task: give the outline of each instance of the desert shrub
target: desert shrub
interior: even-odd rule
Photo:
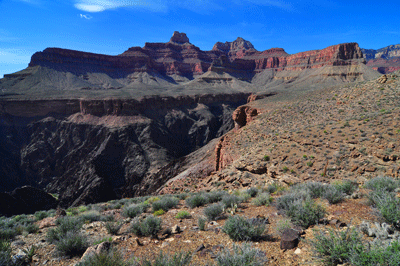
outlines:
[[[251,196],[249,197],[253,197],[252,198],[256,196],[258,196],[256,195],[260,192],[259,191],[257,188],[253,187],[252,187],[245,192],[249,195]]]
[[[215,219],[223,213],[224,208],[223,204],[219,203],[215,203],[209,206],[205,207],[203,211],[205,216],[206,216],[209,221],[215,220]]]
[[[393,193],[383,190],[378,190],[370,193],[369,196],[370,201],[375,205],[386,222],[397,226],[397,221],[399,221],[400,219],[400,199],[396,197],[395,193]]]
[[[290,219],[281,219],[283,220],[279,220],[276,225],[276,229],[275,229],[277,233],[281,236],[285,230],[290,229],[294,226],[293,225]]]
[[[395,190],[395,189],[399,187],[399,181],[394,179],[390,177],[376,177],[370,180],[365,183],[364,187],[373,190],[387,190],[385,191],[391,192]]]
[[[160,209],[154,212],[153,213],[154,216],[159,216],[165,214],[165,211],[162,209]]]
[[[11,257],[11,244],[8,240],[2,239],[0,237],[0,265],[3,266],[13,265]]]
[[[191,217],[191,216],[189,212],[185,210],[180,210],[182,211],[179,211],[175,217],[175,218],[180,219],[187,219]]]
[[[324,193],[328,186],[320,182],[308,182],[306,183],[305,184],[305,188],[308,190],[311,197],[312,198],[318,198],[322,197]]]
[[[179,199],[175,197],[166,196],[168,197],[164,197],[161,199],[152,203],[152,206],[153,212],[160,210],[162,210],[166,212],[170,209],[176,207],[179,202]]]
[[[123,257],[119,251],[115,249],[111,249],[111,250],[98,253],[94,253],[93,255],[89,256],[87,256],[84,260],[77,264],[77,266],[128,266],[129,264],[124,261]]]
[[[325,199],[327,199],[330,204],[335,204],[340,202],[343,201],[344,197],[344,194],[333,186],[328,186],[323,193],[322,197]]]
[[[75,217],[71,217],[68,216],[64,217],[60,217],[55,223],[59,225],[55,228],[51,228],[47,233],[47,240],[51,243],[53,243],[59,241],[64,238],[67,233],[70,232],[77,232],[82,226],[82,220],[79,219]]]
[[[63,255],[71,256],[75,256],[80,255],[84,253],[88,246],[87,237],[78,232],[68,231],[63,238],[62,238],[56,242],[56,248],[59,253]]]
[[[15,228],[3,227],[0,231],[0,240],[10,240],[14,239],[14,237],[18,235],[18,233]]]
[[[223,196],[227,194],[227,192],[222,190],[220,191],[213,191],[209,192],[206,194],[204,195],[208,198],[208,202],[210,203],[213,203],[221,201]]]
[[[242,200],[239,196],[227,194],[223,196],[221,201],[224,205],[227,208],[231,207],[235,205],[239,206],[239,205],[242,201]]]
[[[358,186],[357,183],[353,182],[349,180],[343,180],[343,181],[335,183],[333,185],[336,189],[345,194],[350,195],[356,190]]]
[[[290,206],[294,204],[293,203],[298,201],[302,201],[309,197],[305,191],[300,191],[302,192],[293,192],[287,193],[283,195],[276,199],[275,203],[276,209],[284,211],[290,209]]]
[[[265,255],[261,250],[254,248],[248,243],[244,243],[241,245],[232,244],[232,249],[225,248],[217,254],[216,261],[217,266],[241,266],[245,265],[258,266],[266,265],[268,261]]]
[[[327,233],[321,230],[319,231],[314,231],[314,239],[309,241],[313,250],[319,259],[321,259],[324,265],[334,265],[346,263],[350,261],[352,254],[358,251],[363,249],[361,237],[357,231],[353,229],[349,229],[341,231],[336,231],[329,228]]]
[[[33,233],[37,233],[39,230],[39,226],[35,224],[29,224],[25,227],[25,231],[30,234]]]
[[[36,211],[34,215],[37,222],[38,221],[39,221],[43,219],[48,217],[48,213],[45,211],[37,211],[37,213]]]
[[[207,204],[208,203],[208,199],[205,195],[201,194],[196,194],[186,199],[186,205],[191,208],[193,208],[203,206]]]
[[[86,223],[90,223],[96,221],[100,221],[104,219],[104,215],[103,217],[98,211],[94,210],[92,210],[85,212],[81,213],[78,217],[84,222]]]
[[[277,208],[282,211],[296,224],[300,226],[306,227],[306,228],[317,223],[324,216],[325,212],[322,206],[317,204],[310,198],[306,196],[299,194],[289,193],[277,199]]]
[[[142,260],[141,266],[180,266],[189,265],[191,260],[192,260],[192,254],[189,252],[183,253],[185,252],[174,253],[172,256],[164,253],[162,251],[154,258],[156,259],[149,259],[147,258]]]
[[[162,222],[161,218],[159,218],[155,217],[151,215],[147,217],[142,221],[136,218],[135,219],[132,224],[131,231],[138,236],[153,236],[157,234],[161,228],[161,222]]]
[[[108,233],[113,235],[117,235],[119,231],[123,224],[119,223],[111,222],[107,222],[105,225],[106,229]]]
[[[382,247],[374,245],[368,247],[358,251],[359,252],[353,252],[350,258],[351,265],[358,266],[374,266],[378,265],[387,266],[395,266],[400,265],[400,245],[398,241],[394,241],[387,247]]]
[[[127,217],[133,218],[143,213],[147,210],[148,206],[147,204],[141,203],[135,204],[135,203],[123,208],[123,215]]]
[[[273,199],[269,193],[262,193],[253,199],[252,203],[256,206],[265,206],[269,205],[272,201]]]
[[[160,198],[158,197],[151,197],[147,198],[144,202],[146,204],[150,205],[155,202],[160,200]]]
[[[223,227],[223,231],[229,235],[229,237],[235,241],[242,241],[255,240],[261,237],[265,230],[265,224],[261,223],[255,224],[247,219],[239,215],[235,215],[228,218]]]
[[[207,219],[206,219],[203,217],[199,217],[198,220],[198,224],[199,228],[201,231],[205,231],[205,230]]]

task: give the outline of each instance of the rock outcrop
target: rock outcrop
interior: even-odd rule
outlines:
[[[25,186],[16,189],[9,193],[0,193],[0,216],[10,216],[25,213],[35,213],[36,211],[53,209],[57,207],[58,201],[51,195],[47,193],[40,189],[35,188],[29,186]]]
[[[377,50],[371,49],[361,49],[367,61],[367,65],[375,70],[376,70],[383,74],[391,73],[396,71],[400,69],[400,44],[395,45],[391,45]]]

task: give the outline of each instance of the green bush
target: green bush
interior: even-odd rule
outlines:
[[[13,265],[11,257],[11,244],[8,240],[0,238],[0,265],[3,266]]]
[[[253,187],[249,188],[246,192],[251,197],[254,198],[252,197],[258,196],[256,195],[260,192],[259,191],[257,188]]]
[[[55,223],[59,225],[55,228],[51,228],[47,233],[47,240],[51,243],[53,243],[62,239],[63,239],[68,232],[75,232],[79,231],[82,226],[82,220],[78,218],[66,216],[67,217],[60,217]]]
[[[135,203],[128,206],[123,209],[123,215],[127,217],[133,218],[143,213],[147,210],[148,206],[147,204],[141,203],[135,204]]]
[[[349,180],[343,180],[345,181],[338,182],[333,184],[334,187],[341,192],[345,194],[350,195],[356,190],[358,186],[357,183],[353,182]]]
[[[395,190],[395,189],[399,187],[399,181],[394,179],[390,177],[376,177],[370,180],[365,183],[364,187],[373,190],[387,190],[385,191],[391,192]]]
[[[388,192],[385,190],[378,190],[370,193],[369,197],[370,199],[375,205],[386,222],[392,224],[396,226],[398,226],[398,222],[396,222],[400,220],[400,199],[396,197],[395,193]]]
[[[254,248],[248,243],[244,243],[240,245],[233,244],[232,249],[225,248],[217,254],[216,261],[217,266],[245,266],[243,265],[260,266],[267,265],[268,261],[264,253],[260,250]]]
[[[205,231],[205,230],[207,219],[203,218],[204,217],[199,217],[198,220],[198,224],[199,228],[201,231]]]
[[[78,232],[68,231],[65,235],[65,236],[56,242],[56,248],[59,253],[63,255],[69,256],[73,256],[82,255],[86,250],[88,246],[87,237],[83,235]]]
[[[235,205],[239,206],[239,205],[242,201],[242,200],[239,196],[233,195],[231,195],[227,194],[229,195],[224,195],[222,198],[222,202],[226,208],[229,208]]]
[[[222,190],[218,191],[212,191],[205,194],[208,200],[208,203],[213,203],[221,201],[224,195],[227,195],[227,192]]]
[[[101,221],[105,219],[105,217],[101,215],[99,211],[94,210],[90,210],[82,213],[78,216],[82,221],[86,223],[90,223],[96,221]],[[86,208],[84,209],[81,205],[81,210],[86,210]]]
[[[208,202],[208,198],[204,195],[200,194],[196,194],[186,199],[186,205],[191,208],[193,208],[203,206],[207,204]]]
[[[152,206],[153,212],[160,210],[162,210],[166,212],[170,209],[176,207],[179,202],[179,199],[175,197],[166,196],[168,197],[164,197],[159,200],[152,203]]]
[[[36,211],[34,215],[36,219],[36,221],[39,221],[43,219],[48,217],[48,213],[45,211]]]
[[[344,197],[344,194],[333,186],[328,186],[324,192],[323,191],[323,195],[322,195],[324,199],[327,199],[330,204],[335,204],[340,202],[343,201]]]
[[[229,237],[235,241],[244,241],[255,240],[261,237],[264,232],[266,228],[265,224],[261,223],[254,223],[250,221],[250,220],[238,215],[236,215],[228,218],[223,227],[223,231],[229,235]]]
[[[351,258],[350,256],[350,261],[352,265],[357,266],[374,266],[378,265],[385,266],[396,266],[400,265],[400,245],[398,241],[394,241],[387,247],[381,247],[374,245],[357,252],[353,252]]]
[[[314,239],[309,241],[313,250],[319,259],[321,259],[324,265],[332,265],[343,264],[349,262],[352,254],[358,252],[363,249],[361,237],[357,231],[349,229],[341,231],[335,231],[331,229],[328,229],[328,233],[323,232],[322,230],[318,231],[314,231]]]
[[[289,208],[285,210],[285,214],[296,224],[303,227],[307,228],[312,225],[317,224],[320,219],[325,215],[325,211],[322,206],[318,205],[310,198],[306,198],[305,200],[299,200],[294,202]]]
[[[30,224],[25,227],[26,232],[30,234],[35,233],[37,233],[39,230],[39,226],[35,224]]]
[[[105,225],[106,229],[108,233],[113,235],[117,235],[119,231],[123,224],[122,223],[108,222]]]
[[[283,220],[279,220],[276,225],[276,232],[281,236],[285,230],[290,229],[293,227],[293,224],[292,224],[290,219],[281,219]]]
[[[205,207],[203,211],[205,216],[206,216],[209,221],[215,220],[215,219],[223,213],[224,208],[223,204],[219,203],[215,203],[209,206]]]
[[[155,258],[156,259],[143,259],[142,263],[139,265],[144,266],[182,266],[189,265],[191,260],[192,260],[192,254],[189,252],[183,253],[185,252],[174,253],[173,257],[172,255],[165,254],[161,251]]]
[[[290,209],[293,204],[298,201],[302,201],[309,197],[307,193],[308,192],[302,191],[298,192],[290,192],[283,195],[276,199],[275,204],[276,208],[285,212],[286,210]]]
[[[137,235],[138,236],[155,236],[161,229],[161,222],[162,222],[161,218],[153,217],[155,216],[151,215],[147,217],[142,221],[140,221],[137,218],[133,221],[131,229],[133,233]]]
[[[267,206],[271,203],[273,199],[269,193],[262,193],[257,196],[257,197],[253,199],[252,203],[256,206]]]
[[[191,217],[191,216],[189,212],[185,210],[180,210],[182,211],[179,211],[175,217],[175,218],[180,219],[187,219]]]
[[[115,249],[113,249],[109,251],[104,251],[99,253],[95,253],[91,256],[87,256],[83,261],[76,265],[79,266],[129,266],[129,264],[124,261],[123,257],[119,251]]]

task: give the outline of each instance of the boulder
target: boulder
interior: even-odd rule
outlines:
[[[280,248],[283,249],[292,249],[296,247],[297,247],[299,240],[299,233],[297,230],[291,229],[286,229],[283,233],[281,239]]]

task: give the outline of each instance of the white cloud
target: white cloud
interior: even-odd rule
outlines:
[[[80,18],[83,18],[89,20],[93,18],[92,16],[88,15],[80,14]]]
[[[122,7],[144,7],[149,6],[149,3],[144,0],[78,0],[74,6],[78,9],[84,11],[93,13],[96,12],[101,12],[110,9],[114,9]]]
[[[165,12],[172,7],[181,8],[193,11],[198,13],[202,13],[222,9],[216,2],[215,0],[194,0],[188,1],[172,0],[168,1],[158,0],[75,0],[74,6],[78,9],[83,11],[92,13],[96,12],[100,12],[111,9],[115,9],[125,7],[138,8],[145,9],[156,12]]]

